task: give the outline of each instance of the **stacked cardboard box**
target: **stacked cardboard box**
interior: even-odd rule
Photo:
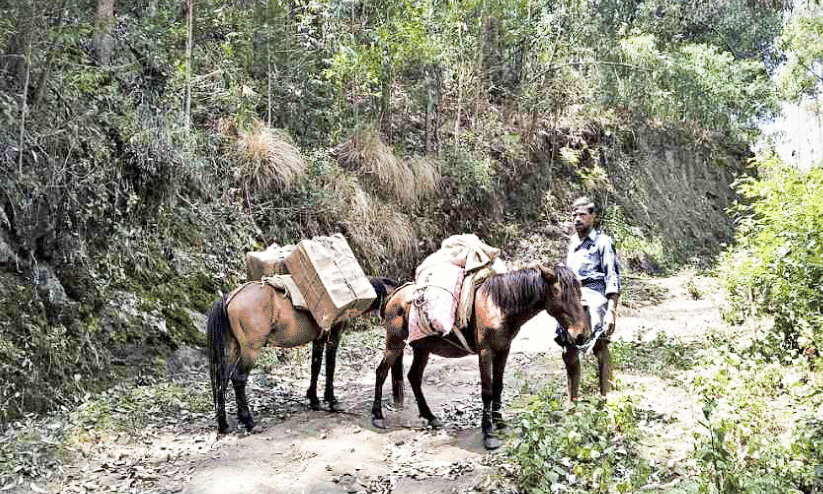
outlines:
[[[275,242],[263,251],[253,251],[247,252],[246,257],[247,273],[249,281],[258,281],[265,277],[284,274],[288,274],[288,270],[285,263],[286,258],[294,251],[295,245],[278,246]]]
[[[375,292],[344,237],[339,234],[329,237],[317,237],[300,241],[291,254],[286,257],[285,264],[302,294],[311,313],[321,328],[328,329],[336,322],[345,320],[366,310],[377,297]]]

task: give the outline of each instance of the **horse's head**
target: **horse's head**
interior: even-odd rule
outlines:
[[[546,309],[552,317],[554,317],[567,332],[572,344],[581,345],[587,341],[591,333],[591,326],[588,315],[582,304],[580,283],[569,268],[561,264],[557,264],[553,266],[540,265],[541,276],[549,283],[549,293],[546,299]]]
[[[369,277],[369,281],[374,289],[377,296],[373,303],[363,312],[366,313],[373,311],[382,319],[384,318],[384,313],[386,305],[388,301],[399,285],[398,281],[389,277]]]

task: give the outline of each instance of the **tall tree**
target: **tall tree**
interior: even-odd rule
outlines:
[[[95,20],[94,48],[100,65],[105,66],[109,65],[113,41],[111,31],[114,21],[114,0],[97,0]]]

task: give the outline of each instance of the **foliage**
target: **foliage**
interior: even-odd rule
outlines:
[[[795,100],[801,99],[805,96],[814,96],[819,93],[823,76],[821,69],[823,57],[823,11],[819,2],[799,2],[777,43],[782,48],[786,55],[786,62],[779,72],[778,87],[786,97]]]
[[[151,421],[150,415],[162,412],[171,415],[201,415],[212,412],[213,408],[209,394],[205,392],[195,392],[184,384],[177,382],[166,382],[145,386],[137,386],[127,390],[115,388],[81,404],[69,417],[70,424],[63,439],[63,446],[69,447],[88,442],[95,442],[101,438],[126,430],[139,437],[139,432]]]
[[[818,455],[821,435],[819,411],[823,398],[821,384],[817,375],[803,358],[789,360],[767,357],[750,349],[764,345],[753,340],[763,337],[755,334],[740,341],[710,340],[707,347],[697,355],[695,368],[701,370],[690,375],[686,383],[704,398],[702,430],[695,432],[696,445],[692,456],[697,460],[699,492],[712,493],[756,492],[779,493],[819,492],[823,486],[823,468]]]
[[[650,273],[657,273],[677,264],[677,260],[671,257],[677,254],[672,250],[666,248],[664,239],[654,236],[649,236],[637,227],[632,227],[626,219],[623,209],[618,205],[607,206],[601,222],[601,227],[614,238],[616,248],[621,257],[621,264],[630,269]]]
[[[717,423],[711,423],[712,412],[717,405],[713,399],[707,399],[703,408],[704,420],[699,423],[706,429],[706,435],[697,446],[694,454],[700,466],[705,471],[701,492],[716,493],[741,493],[745,492],[774,493],[800,492],[791,488],[791,483],[777,472],[752,468],[744,463],[741,464],[735,454],[735,446],[732,441],[727,441],[727,435],[740,432],[736,430],[734,420],[722,420]]]
[[[618,48],[618,64],[604,69],[607,101],[619,105],[627,105],[628,109],[646,116],[674,122],[694,123],[705,128],[726,130],[735,134],[744,135],[755,127],[757,117],[768,115],[775,111],[776,106],[767,72],[763,63],[755,60],[735,60],[733,55],[715,46],[704,44],[685,44],[663,50],[658,40],[650,34],[625,37]]]
[[[643,371],[666,377],[672,377],[681,371],[688,370],[693,367],[693,359],[697,351],[695,346],[681,343],[668,338],[661,332],[651,341],[647,343],[616,341],[611,345],[612,361],[615,369],[629,371]]]
[[[651,471],[649,464],[637,455],[636,450],[638,412],[630,400],[621,400],[609,403],[580,399],[570,411],[557,399],[542,394],[529,402],[519,414],[513,428],[514,441],[507,447],[507,453],[520,467],[522,487],[528,492],[551,493],[560,490],[571,493],[596,492],[613,492],[609,486],[616,486],[616,492],[633,492],[646,484]]]
[[[725,257],[718,269],[730,293],[733,302],[741,311],[774,314],[774,352],[793,351],[809,348],[823,348],[823,333],[819,330],[823,324],[823,293],[820,289],[820,280],[823,275],[823,245],[819,236],[823,227],[823,169],[817,168],[803,171],[787,166],[775,154],[765,154],[757,160],[763,177],[740,180],[736,188],[743,198],[733,209],[737,224],[736,245]]]

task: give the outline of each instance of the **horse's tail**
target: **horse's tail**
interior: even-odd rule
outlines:
[[[226,362],[226,350],[225,339],[229,324],[225,301],[225,296],[214,303],[207,317],[207,335],[209,355],[209,362],[210,378],[215,408],[218,412],[218,402],[224,402],[228,378],[228,372]]]

